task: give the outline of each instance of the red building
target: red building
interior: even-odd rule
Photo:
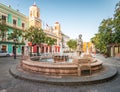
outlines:
[[[59,53],[60,51],[60,46],[55,45],[51,46],[50,46],[46,44],[41,44],[40,48],[39,46],[40,50],[39,48],[39,53]],[[37,53],[37,50],[38,46],[36,45],[33,46],[31,42],[29,42],[28,45],[30,47],[32,47],[31,50],[32,53]]]

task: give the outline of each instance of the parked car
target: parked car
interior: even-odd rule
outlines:
[[[10,56],[10,54],[6,51],[0,51],[0,56]]]

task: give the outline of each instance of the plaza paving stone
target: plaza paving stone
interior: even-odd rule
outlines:
[[[105,58],[99,54],[97,54],[96,57],[104,61],[104,64],[111,65],[109,66],[114,66],[118,71],[118,75],[113,79],[109,81],[101,83],[94,84],[88,85],[83,85],[67,86],[53,85],[49,84],[41,83],[32,82],[18,79],[16,79],[9,74],[9,69],[13,66],[14,66],[19,63],[20,56],[19,58],[18,56],[16,60],[13,59],[13,57],[5,57],[1,58],[0,56],[0,92],[120,92],[120,60],[117,58]]]

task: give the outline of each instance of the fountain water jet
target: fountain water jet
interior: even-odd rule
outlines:
[[[69,58],[68,55],[64,55],[63,52],[62,43],[60,43],[60,54],[56,55],[53,56],[55,64],[57,62],[67,62]]]

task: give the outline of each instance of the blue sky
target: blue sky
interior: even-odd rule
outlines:
[[[100,22],[104,19],[111,17],[113,17],[114,12],[116,3],[120,2],[118,1],[120,0],[0,0],[0,3],[2,3],[6,5],[12,5],[10,6],[14,9],[19,9],[19,11],[27,16],[28,16],[29,12],[29,8],[34,2],[35,1],[37,5],[40,9],[40,17],[44,23],[44,24],[48,24],[50,26],[54,26],[54,23],[57,21],[59,21],[61,25],[61,29],[63,33],[67,35],[71,38],[75,39],[79,37],[77,36],[80,34],[82,34],[83,41],[90,41],[90,38],[94,36],[95,33],[97,33]]]

